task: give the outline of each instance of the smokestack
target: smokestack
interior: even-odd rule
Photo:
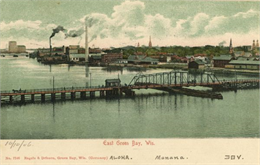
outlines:
[[[49,38],[50,50],[50,56],[52,56],[52,48],[51,41],[51,37]]]
[[[85,29],[85,62],[87,63],[88,62],[89,54],[88,41],[88,28],[86,24]]]

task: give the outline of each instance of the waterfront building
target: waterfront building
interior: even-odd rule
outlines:
[[[130,55],[128,58],[128,63],[133,64],[158,64],[159,60],[158,59],[154,59],[154,58],[142,55],[136,56],[138,55]]]
[[[9,45],[8,50],[9,53],[25,53],[26,51],[26,46],[24,45],[17,45],[17,42],[15,41],[9,41]]]
[[[78,50],[78,54],[85,54],[85,48],[79,48]]]
[[[66,48],[63,46],[59,47],[56,47],[52,48],[52,53],[56,53],[54,52],[61,54],[65,53],[66,52]]]
[[[85,61],[85,54],[71,54],[70,53],[69,58],[71,62],[76,62]]]
[[[78,51],[80,47],[79,45],[69,45],[69,53],[72,54],[78,54],[79,52]]]
[[[119,59],[123,59],[123,53],[122,52],[120,53],[112,53],[102,54],[101,58],[101,62],[104,63],[112,63],[118,60]]]
[[[61,63],[65,61],[65,60],[64,56],[63,56],[59,54],[55,53],[54,55],[50,56],[45,56],[42,58],[42,62],[45,63]]]
[[[183,63],[187,63],[189,61],[194,61],[194,56],[179,57],[178,55],[172,55],[171,57],[171,61],[174,62]]]
[[[102,57],[101,53],[99,54],[89,54],[89,64],[93,65],[97,65],[101,63],[101,57]]]
[[[17,42],[15,41],[9,41],[9,51],[10,53],[17,52]]]
[[[120,86],[121,80],[119,79],[106,79],[105,82],[105,86],[108,87],[116,86]]]
[[[103,51],[101,49],[97,48],[89,48],[89,53],[92,54],[99,54]]]
[[[240,61],[258,61],[259,59],[260,58],[252,57],[248,57],[242,56],[244,57],[238,57],[237,60]]]
[[[228,65],[227,64],[225,68],[234,69],[240,69],[255,70],[259,70],[260,63],[259,61],[249,60],[234,60],[230,61]]]
[[[127,59],[117,59],[116,63],[121,64],[127,64],[128,63]]]
[[[205,63],[201,60],[197,60],[189,62],[188,67],[190,69],[203,69],[205,67]]]
[[[20,53],[25,53],[26,51],[26,47],[23,45],[18,45],[17,48],[17,52]]]
[[[38,49],[37,51],[37,55],[38,57],[42,57],[46,55],[50,55],[50,49],[40,48],[42,49]]]
[[[224,68],[225,66],[226,65],[234,58],[230,55],[219,55],[221,56],[217,56],[213,57],[213,61],[214,67],[219,67]]]

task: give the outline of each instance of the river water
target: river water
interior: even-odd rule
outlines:
[[[221,137],[237,138],[240,137],[259,137],[259,89],[251,89],[249,90],[239,90],[236,92],[222,92],[224,100],[215,100],[176,94],[172,95],[153,90],[136,90],[137,95],[133,98],[109,99],[92,99],[60,102],[50,103],[51,102],[20,105],[1,105],[1,139],[63,139],[116,138],[198,138]],[[91,67],[87,69],[83,66],[55,65],[44,65],[39,63],[34,59],[30,59],[26,57],[1,57],[1,90],[50,88],[54,87],[82,87],[92,85],[104,85],[105,79],[110,78],[120,78],[123,84],[128,84],[135,75],[141,72],[146,74],[169,71],[171,70],[155,69],[150,70],[133,68],[126,68],[120,69],[100,67]],[[234,78],[236,75],[229,75],[221,74],[217,76],[221,79],[227,79]],[[237,78],[257,78],[257,76],[251,75],[247,76],[237,74]]]

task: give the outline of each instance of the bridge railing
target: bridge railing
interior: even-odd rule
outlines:
[[[109,88],[103,85],[98,85],[100,86],[81,87],[65,87],[53,88],[35,89],[21,89],[17,90],[13,89],[14,90],[8,90],[0,91],[1,94],[12,93],[26,93],[43,92],[48,92],[67,91],[85,90],[88,89],[102,89]],[[220,80],[219,84],[220,83],[223,84],[228,83],[232,83],[255,82],[259,82],[260,80],[258,79],[237,79],[235,80]],[[190,84],[200,84],[199,80],[198,82],[193,82]],[[133,85],[128,85],[126,86],[130,87]],[[122,87],[120,86],[113,86],[116,87]],[[177,83],[180,84],[182,83]],[[168,84],[163,84],[166,85]]]
[[[99,85],[99,86],[81,87],[66,87],[52,88],[36,89],[21,89],[17,90],[13,89],[14,90],[8,90],[0,91],[1,94],[10,93],[26,93],[41,92],[48,92],[46,91],[50,92],[65,91],[82,90],[89,89],[104,88],[107,88],[103,85]]]

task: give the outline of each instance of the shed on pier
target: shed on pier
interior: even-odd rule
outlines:
[[[195,60],[197,61],[193,61],[189,62],[188,67],[190,69],[200,69],[204,68],[205,64],[204,62],[200,60]]]
[[[120,86],[121,80],[119,79],[106,79],[105,82],[105,86],[107,87]]]

